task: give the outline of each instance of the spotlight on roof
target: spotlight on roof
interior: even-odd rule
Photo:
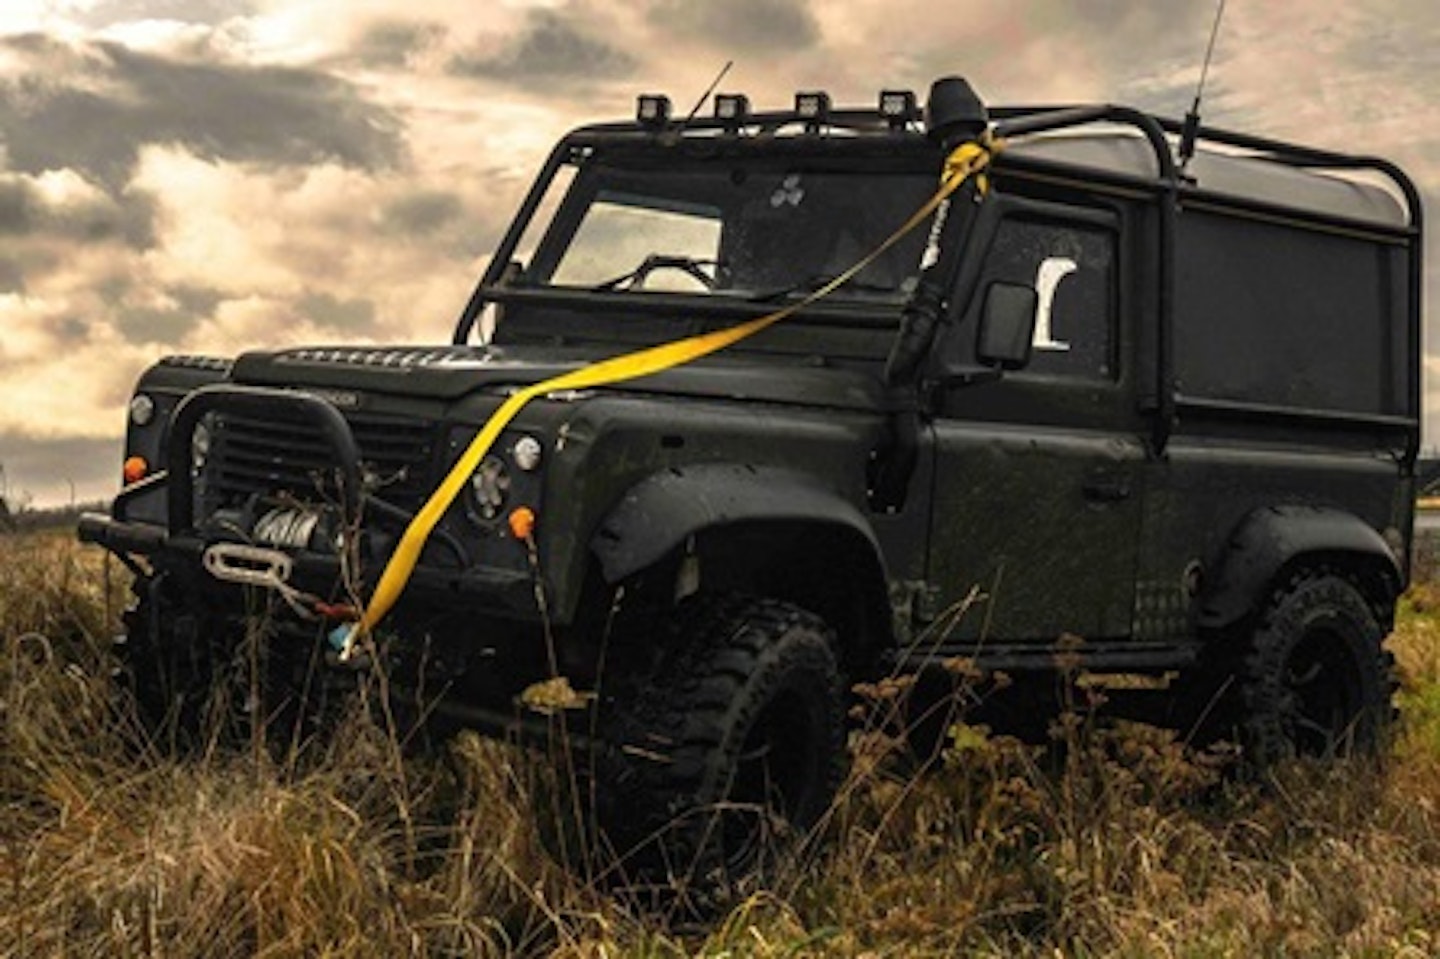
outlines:
[[[645,94],[637,97],[636,118],[638,123],[649,128],[663,128],[669,121],[671,114],[671,102],[668,96]]]
[[[750,116],[750,103],[748,97],[743,94],[717,94],[714,98],[714,114],[716,119],[722,122],[727,130],[733,131],[744,125]]]
[[[908,90],[883,90],[879,97],[879,112],[892,129],[901,129],[921,117],[915,92]]]
[[[795,115],[805,121],[807,130],[815,133],[828,122],[831,110],[831,99],[827,92],[820,91],[798,92],[795,97]]]

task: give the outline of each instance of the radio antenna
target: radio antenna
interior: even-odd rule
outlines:
[[[1190,111],[1185,115],[1179,147],[1180,173],[1184,173],[1195,151],[1200,123],[1200,108],[1219,29],[1222,22],[1227,0],[1219,0],[1216,13],[1210,34],[1194,99]]]
[[[682,130],[686,128],[699,112],[733,66],[733,60],[727,60],[713,80],[700,96],[685,118],[678,126]]]

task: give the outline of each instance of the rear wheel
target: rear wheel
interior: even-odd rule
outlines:
[[[1299,576],[1275,593],[1252,634],[1250,648],[1238,677],[1244,713],[1242,732],[1252,761],[1259,767],[1292,757],[1328,758],[1377,752],[1391,713],[1391,657],[1382,648],[1383,632],[1369,603],[1352,584],[1335,574],[1321,573]]]
[[[827,810],[845,772],[845,697],[830,630],[819,618],[788,603],[738,596],[687,600],[671,623],[668,652],[631,696],[622,692],[614,704],[613,740],[597,772],[598,824],[619,860],[616,872],[629,881],[712,888],[763,868],[775,853],[803,837]]]

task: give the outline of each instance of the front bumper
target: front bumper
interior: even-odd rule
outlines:
[[[525,620],[536,618],[533,578],[522,572],[486,568],[455,570],[421,566],[415,570],[406,603],[443,597],[462,600],[467,607]],[[195,534],[172,534],[158,526],[120,521],[101,513],[83,513],[76,531],[81,542],[98,545],[121,557],[143,556],[154,565],[170,568],[181,567],[203,572],[202,554],[214,541]],[[338,557],[307,551],[291,552],[294,584],[300,588],[320,592],[339,580],[342,568]]]

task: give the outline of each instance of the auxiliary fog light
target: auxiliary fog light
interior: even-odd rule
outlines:
[[[144,427],[153,421],[156,408],[154,401],[149,395],[140,392],[132,398],[129,405],[129,417],[132,424],[138,427]]]

